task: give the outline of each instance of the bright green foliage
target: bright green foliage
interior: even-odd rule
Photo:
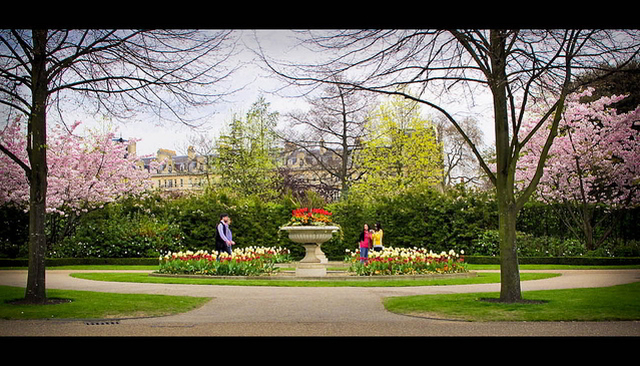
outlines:
[[[423,248],[437,253],[450,250],[464,251],[466,255],[498,256],[497,211],[495,200],[490,194],[465,190],[460,184],[444,193],[433,190],[413,190],[391,197],[372,195],[372,200],[364,201],[353,197],[326,205],[301,204],[288,197],[266,201],[257,196],[244,197],[228,190],[208,190],[200,194],[170,199],[159,195],[153,195],[144,199],[130,199],[111,204],[82,218],[74,234],[50,248],[49,257],[96,257],[109,258],[132,257],[153,257],[183,250],[215,250],[215,227],[221,213],[228,213],[232,218],[233,237],[239,248],[250,246],[280,246],[288,248],[295,259],[304,256],[303,246],[292,242],[278,229],[290,220],[293,209],[301,207],[323,207],[333,213],[332,218],[342,227],[342,237],[338,235],[322,245],[323,252],[334,261],[343,259],[347,250],[357,250],[358,238],[364,223],[371,225],[381,222],[384,232],[383,245],[399,248]],[[544,228],[549,217],[559,220],[552,209],[536,205],[526,205],[520,213],[525,219],[517,234],[518,254],[524,257],[538,257],[587,255],[583,245],[563,230],[561,223]],[[639,242],[630,236],[615,236],[619,242],[607,247],[608,252],[598,252],[597,256],[637,256]],[[632,220],[620,228],[636,228],[637,221]],[[628,212],[630,218],[638,217],[638,212]]]
[[[229,188],[238,193],[245,195],[259,195],[266,198],[274,196],[278,178],[275,160],[276,153],[275,138],[272,131],[277,122],[278,112],[268,112],[269,104],[261,97],[251,108],[243,120],[235,116],[228,126],[229,131],[216,141],[217,156],[213,163],[213,172],[219,177],[215,185],[220,188]]]
[[[327,205],[310,193],[302,203],[288,196],[266,200],[258,196],[244,196],[227,189],[208,189],[203,193],[172,197],[159,193],[143,198],[131,198],[113,203],[79,218],[75,231],[59,243],[52,243],[47,254],[49,258],[90,257],[113,258],[153,257],[183,250],[215,250],[215,227],[221,213],[227,213],[231,216],[233,237],[239,248],[250,246],[281,246],[290,250],[293,258],[300,259],[304,254],[304,248],[300,244],[292,242],[279,228],[291,220],[292,210],[302,207],[321,207],[333,213],[333,220],[341,226],[341,233],[322,245],[322,250],[331,260],[343,260],[347,249],[354,251],[358,246],[358,238],[364,223],[373,224],[381,222],[384,232],[383,245],[398,248],[423,248],[437,253],[453,249],[458,252],[464,250],[465,256],[473,255],[498,256],[497,213],[496,201],[491,193],[468,191],[460,184],[442,193],[434,189],[414,189],[389,197],[372,192],[369,201],[352,196]],[[557,212],[550,206],[537,203],[527,205],[520,211],[517,238],[518,255],[524,257],[575,256],[625,257],[638,256],[640,244],[637,237],[640,209],[627,210],[620,221],[611,223],[614,227],[610,242],[596,253],[586,252],[584,246],[565,229]],[[2,220],[16,232],[25,227],[20,215],[7,210]],[[0,256],[15,258],[15,252],[26,253],[26,239],[15,242],[18,250],[3,246]]]
[[[387,103],[382,105],[374,112],[368,126],[370,133],[369,139],[363,142],[363,149],[359,151],[356,157],[358,164],[367,172],[362,180],[354,184],[352,192],[361,197],[370,197],[371,191],[391,197],[417,187],[430,187],[438,183],[442,168],[442,151],[436,139],[435,129],[431,122],[421,117],[415,102],[411,102],[403,99],[396,98]]]

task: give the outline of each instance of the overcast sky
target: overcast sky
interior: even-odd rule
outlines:
[[[283,113],[305,105],[299,100],[275,96],[271,91],[277,89],[278,85],[273,78],[269,77],[256,66],[252,66],[253,55],[249,51],[244,51],[237,56],[239,62],[247,62],[245,66],[231,76],[231,80],[234,86],[243,86],[243,89],[226,97],[228,102],[215,104],[214,108],[215,112],[200,129],[196,130],[181,124],[165,122],[159,125],[157,120],[150,118],[143,121],[142,117],[124,121],[111,120],[107,122],[117,129],[118,135],[126,139],[141,139],[137,144],[138,155],[153,155],[161,148],[174,150],[179,154],[186,154],[186,150],[190,136],[205,134],[212,138],[219,136],[222,127],[226,125],[234,114],[244,115],[261,94],[270,105],[270,110]],[[292,52],[288,38],[289,32],[282,30],[260,30],[256,32],[260,39],[261,44],[271,53]],[[83,123],[87,127],[106,122],[94,122],[104,120],[104,117],[84,117]],[[244,29],[242,40],[247,45],[253,47],[253,31]]]
[[[179,154],[186,154],[190,136],[205,134],[212,138],[219,136],[221,130],[230,120],[234,113],[243,116],[261,94],[270,105],[270,110],[282,114],[295,109],[303,108],[305,104],[302,100],[276,96],[271,91],[278,89],[279,85],[275,80],[256,66],[257,61],[251,61],[254,57],[249,51],[239,54],[238,62],[249,62],[243,68],[231,76],[232,85],[244,86],[243,90],[227,97],[228,102],[217,104],[215,108],[215,113],[201,130],[197,131],[177,123],[165,123],[159,126],[156,120],[152,119],[144,120],[140,118],[126,121],[111,121],[112,125],[117,129],[120,136],[126,139],[136,138],[141,140],[137,143],[137,155],[155,155],[159,148],[174,150]],[[291,32],[284,30],[258,30],[254,33],[259,37],[261,45],[268,55],[276,55],[289,56],[296,51],[296,58],[300,57],[299,50],[293,48],[294,42],[291,38]],[[493,140],[492,122],[485,117],[482,126],[485,136],[485,141],[489,142]],[[255,46],[253,30],[243,30],[243,42],[250,47]],[[84,121],[87,126],[92,125],[91,121]],[[100,120],[101,116],[87,119]]]

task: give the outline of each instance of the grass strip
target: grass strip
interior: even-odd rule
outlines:
[[[594,288],[532,291],[523,293],[524,302],[507,304],[496,302],[499,297],[499,293],[481,293],[434,295],[423,295],[387,298],[383,302],[387,310],[395,313],[422,317],[480,322],[497,321],[623,321],[640,320],[640,282],[601,288]]]
[[[0,318],[7,319],[108,319],[140,317],[163,316],[186,312],[197,308],[208,302],[212,298],[159,295],[135,294],[102,293],[98,292],[48,289],[47,294],[47,299],[60,299],[69,300],[54,304],[46,305],[26,305],[12,304],[13,301],[23,299],[25,292],[24,288],[5,286],[0,286]]]
[[[251,279],[221,279],[169,277],[156,277],[150,276],[146,273],[72,273],[71,277],[99,281],[122,282],[149,283],[176,284],[213,285],[254,286],[289,287],[396,287],[419,286],[462,285],[471,284],[500,283],[500,273],[479,273],[474,277],[463,278],[431,277],[423,279],[393,280],[375,280],[359,281],[339,280],[333,281],[324,279],[315,281],[295,280]],[[547,273],[521,273],[521,281],[544,279],[559,276],[559,274]]]
[[[639,269],[640,265],[618,265],[614,266],[600,265],[568,265],[546,264],[521,264],[519,267],[520,270],[567,270],[576,269],[580,270],[597,269]],[[47,267],[47,271],[64,270],[140,270],[157,271],[160,266],[142,265],[70,265],[68,266],[53,266]],[[468,264],[469,271],[486,270],[500,270],[500,265],[495,264]],[[0,267],[0,270],[27,270],[27,267]],[[346,271],[347,266],[342,266],[338,267],[327,267],[327,270],[341,270]],[[282,267],[281,270],[295,270],[295,266],[289,267]]]

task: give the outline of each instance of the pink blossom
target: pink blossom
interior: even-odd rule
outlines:
[[[142,193],[151,186],[150,174],[138,165],[138,157],[127,152],[127,144],[117,141],[113,133],[101,134],[91,132],[86,138],[72,134],[81,123],[77,122],[71,126],[69,133],[57,124],[48,134],[47,155],[48,174],[47,203],[47,211],[63,214],[65,209],[80,213],[116,200],[126,195]],[[0,154],[0,203],[12,202],[28,208],[29,194],[29,185],[24,170],[6,154]],[[20,123],[17,121],[8,125],[0,134],[0,143],[29,166],[26,148],[26,134],[22,131]]]
[[[545,199],[558,202],[564,199],[589,203],[604,203],[615,206],[623,206],[636,204],[640,201],[637,192],[640,175],[640,133],[632,128],[633,122],[640,119],[640,107],[628,113],[620,113],[608,106],[626,97],[622,96],[602,97],[592,102],[586,103],[579,103],[580,97],[591,95],[592,90],[588,89],[582,93],[569,95],[559,126],[558,132],[545,163],[543,176],[538,185],[538,193]],[[548,124],[540,129],[529,142],[522,152],[518,171],[516,176],[521,186],[525,186],[533,178],[542,147],[549,131]],[[531,118],[522,132],[526,135],[536,123],[535,118]]]

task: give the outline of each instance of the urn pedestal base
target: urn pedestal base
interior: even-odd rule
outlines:
[[[293,241],[302,244],[305,248],[305,257],[301,260],[296,269],[296,276],[301,277],[317,277],[326,276],[326,269],[325,264],[329,262],[321,249],[321,244],[331,239],[334,231],[338,230],[338,227],[332,226],[316,227],[318,226],[291,226],[281,228],[289,233],[289,238]]]
[[[298,277],[323,277],[327,275],[326,266],[323,264],[317,263],[319,264],[307,263],[300,263],[296,268],[295,275]]]
[[[320,263],[326,264],[328,263],[328,259],[325,255],[321,249],[320,245],[317,245],[316,250],[316,254],[315,252],[316,257],[320,260]]]

